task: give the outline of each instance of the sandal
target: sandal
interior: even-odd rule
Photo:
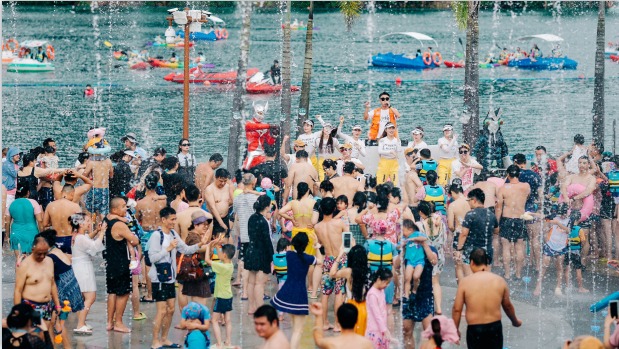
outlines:
[[[265,294],[263,298],[263,300],[267,300],[271,299],[271,297]]]
[[[144,297],[146,296],[144,296],[140,298],[140,302],[152,303],[155,301],[151,299],[152,300],[148,300]]]
[[[86,326],[83,326],[83,327],[72,330],[77,334],[85,334],[92,335],[93,331]]]
[[[145,314],[142,312],[138,312],[140,313],[136,316],[134,316],[133,320],[143,320],[147,318]]]

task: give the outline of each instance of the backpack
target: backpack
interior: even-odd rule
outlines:
[[[204,270],[196,254],[189,256],[182,254],[177,259],[177,281],[198,281],[203,279],[204,275]]]

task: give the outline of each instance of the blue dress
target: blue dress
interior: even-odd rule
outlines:
[[[305,261],[301,260],[296,252],[289,251],[286,253],[287,269],[287,280],[271,301],[271,304],[280,311],[295,315],[308,315],[309,311],[308,303],[308,299],[305,280],[310,266],[316,263],[316,257],[303,253]]]

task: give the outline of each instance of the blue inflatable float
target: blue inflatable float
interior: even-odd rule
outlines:
[[[408,57],[403,54],[397,55],[392,53],[380,54],[372,57],[367,62],[373,66],[380,67],[407,68],[410,69],[424,69],[437,68],[441,66],[432,62],[428,65],[425,64],[421,56],[414,58]]]
[[[529,58],[518,60],[509,61],[508,64],[509,67],[516,67],[524,69],[545,70],[568,69],[576,69],[578,64],[576,61],[566,58],[553,58],[538,58],[535,62]]]
[[[214,30],[208,33],[198,32],[194,32],[190,33],[189,38],[190,40],[195,41],[215,41],[223,39],[222,37],[218,39],[216,34]],[[175,34],[180,36],[180,38],[184,39],[184,31],[179,31]],[[227,34],[226,37],[227,39]]]
[[[614,292],[616,293],[613,293],[601,300],[592,305],[591,304],[590,311],[593,312],[597,312],[602,310],[608,307],[610,301],[615,300],[619,300],[619,292]]]

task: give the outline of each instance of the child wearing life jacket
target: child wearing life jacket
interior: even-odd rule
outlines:
[[[287,266],[286,253],[291,250],[291,244],[289,240],[285,238],[279,238],[277,245],[277,252],[273,256],[273,272],[278,280],[278,284],[280,291],[283,286],[287,278]],[[284,313],[279,310],[279,321],[284,321]]]
[[[421,232],[420,232],[418,227],[411,219],[405,219],[403,222],[403,234],[404,236],[401,241],[401,246],[405,246],[404,262],[405,264],[405,299],[408,299],[408,297],[411,292],[411,280],[414,280],[413,292],[416,293],[425,264],[425,254],[420,242],[428,240],[427,236]]]
[[[109,144],[106,139],[104,139],[106,128],[91,128],[87,135],[89,140],[85,147],[88,152],[92,154],[96,154],[98,155],[107,153],[112,150]]]
[[[578,293],[587,293],[590,291],[583,287],[582,272],[585,268],[581,261],[581,250],[582,248],[581,243],[585,238],[584,233],[579,225],[581,218],[581,213],[577,210],[573,210],[570,215],[570,219],[568,243],[568,250],[564,258],[563,265],[567,268],[565,269],[567,288],[571,287],[570,278],[572,268],[576,269],[576,276],[579,288]]]
[[[427,172],[432,170],[437,172],[438,164],[435,160],[431,158],[431,150],[427,149],[420,149],[419,154],[421,159],[416,164],[416,169],[418,173],[419,178],[422,182],[423,186],[428,184],[426,178]]]

